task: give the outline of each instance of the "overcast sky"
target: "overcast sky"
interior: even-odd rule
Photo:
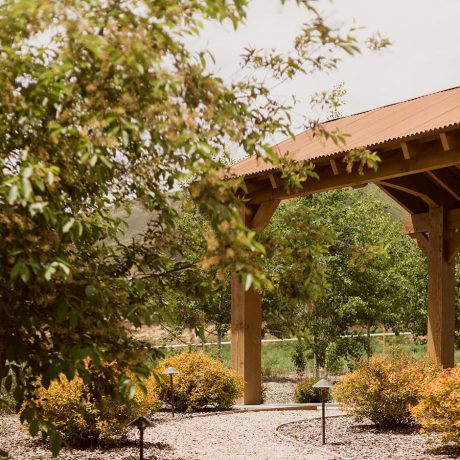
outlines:
[[[329,89],[343,81],[347,94],[345,98],[346,104],[341,110],[343,115],[355,113],[440,90],[460,85],[460,0],[337,0],[333,1],[319,0],[316,4],[325,15],[336,24],[348,23],[355,18],[359,25],[365,25],[369,33],[379,31],[393,42],[391,48],[377,53],[367,52],[345,60],[336,71],[327,75],[319,74],[313,77],[303,77],[284,84],[275,90],[281,97],[293,94],[306,101],[311,94],[322,89]],[[305,13],[292,0],[282,7],[280,0],[252,0],[246,25],[235,31],[230,24],[207,26],[199,45],[208,48],[216,56],[219,73],[228,78],[236,73],[244,46],[251,45],[287,50],[296,34],[300,29]],[[308,114],[308,106],[295,108]]]

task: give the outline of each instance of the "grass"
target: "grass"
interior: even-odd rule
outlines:
[[[295,342],[279,342],[275,343],[262,344],[262,375],[266,377],[293,374],[297,371],[292,361],[292,357],[295,347]],[[391,346],[397,346],[411,355],[417,358],[424,359],[427,355],[427,345],[414,342],[411,336],[386,337],[385,346],[387,354]],[[378,354],[383,354],[383,337],[374,337],[370,340],[373,353]],[[230,346],[225,344],[222,348],[222,358],[224,363],[230,367]],[[217,349],[213,346],[207,346],[205,350],[208,355],[217,356]],[[312,360],[307,363],[307,373],[314,373],[314,364]],[[166,356],[179,353],[184,349],[165,350]],[[456,350],[455,355],[455,359],[456,363],[460,363],[460,350]]]

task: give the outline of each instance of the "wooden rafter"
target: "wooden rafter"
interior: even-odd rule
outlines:
[[[396,189],[387,187],[384,183],[378,181],[375,185],[387,195],[394,201],[398,203],[401,207],[411,214],[418,214],[427,211],[427,206],[421,202],[419,198],[413,195],[408,194]]]
[[[444,152],[433,146],[429,146],[428,148],[420,149],[416,156],[402,162],[398,153],[382,155],[382,162],[376,171],[372,169],[367,169],[361,174],[357,171],[335,175],[330,168],[318,172],[320,176],[320,180],[307,180],[303,185],[301,189],[287,191],[283,186],[276,189],[263,187],[251,193],[249,197],[252,203],[260,203],[277,199],[285,199],[338,188],[363,184],[404,176],[408,174],[413,174],[420,173],[434,169],[456,165],[460,163],[460,147]]]
[[[424,201],[429,206],[440,206],[442,203],[442,194],[437,186],[420,174],[414,175],[404,176],[380,181],[381,184],[387,187],[396,189],[417,197]]]
[[[250,222],[249,227],[257,229],[263,229],[270,219],[276,210],[281,200],[274,200],[272,201],[263,203],[258,206]]]
[[[460,182],[454,173],[453,173],[447,168],[443,169],[439,169],[426,172],[441,188],[447,192],[458,201],[460,202]]]

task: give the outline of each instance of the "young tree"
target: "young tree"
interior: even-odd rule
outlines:
[[[265,246],[273,249],[267,258],[267,271],[275,281],[275,289],[264,297],[264,319],[267,330],[280,337],[295,334],[302,338],[314,357],[317,370],[327,368],[331,371],[339,371],[344,363],[352,364],[353,360],[364,352],[370,355],[370,333],[380,326],[397,332],[410,326],[416,327],[420,313],[426,318],[426,265],[424,256],[414,243],[403,231],[401,222],[393,216],[378,190],[366,188],[361,190],[340,190],[295,200],[284,205],[275,215],[267,228]],[[366,335],[361,335],[364,328]]]

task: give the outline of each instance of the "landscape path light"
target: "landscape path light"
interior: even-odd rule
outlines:
[[[316,388],[321,389],[322,415],[322,444],[325,444],[325,395],[326,391],[333,387],[333,384],[326,380],[326,379],[322,379],[313,385],[313,388]]]
[[[179,372],[176,368],[172,367],[169,367],[163,371],[163,374],[169,375],[170,377],[170,394],[171,392],[170,399],[171,405],[172,417],[174,417],[174,399],[173,380],[173,376],[174,374],[178,374]]]
[[[144,460],[143,452],[144,444],[144,431],[146,428],[154,426],[154,423],[146,417],[142,416],[140,416],[132,420],[128,425],[128,427],[136,427],[139,429],[140,439],[140,460]]]

